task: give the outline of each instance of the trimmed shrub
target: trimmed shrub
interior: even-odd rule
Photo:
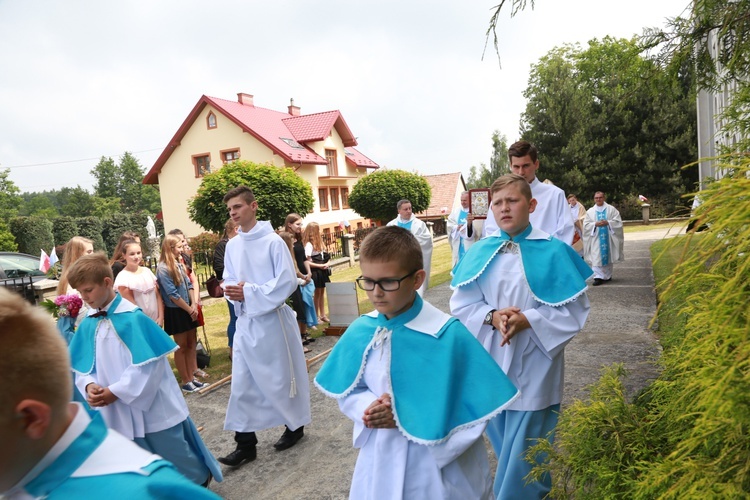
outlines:
[[[53,246],[52,222],[45,218],[30,216],[28,217],[17,217],[11,220],[10,225],[10,230],[13,235],[18,246],[18,251],[32,255],[40,255],[42,249],[49,254]]]
[[[78,235],[78,227],[73,217],[65,216],[61,216],[52,220],[54,240],[56,246],[60,246],[65,244],[73,237]]]
[[[360,178],[351,191],[349,198],[350,207],[362,216],[386,223],[397,216],[396,203],[402,199],[407,199],[412,203],[413,213],[417,213],[425,210],[429,207],[431,196],[431,190],[427,181],[421,175],[400,170],[382,170]]]
[[[224,226],[228,217],[226,205],[222,201],[225,194],[234,187],[245,185],[252,189],[258,203],[257,220],[269,220],[274,227],[282,227],[285,217],[290,213],[297,213],[304,216],[313,210],[314,202],[311,185],[295,173],[291,168],[279,167],[267,164],[257,164],[247,161],[239,160],[223,166],[216,172],[205,175],[195,197],[189,201],[188,210],[191,219],[207,230],[219,233],[223,232]]]
[[[80,217],[75,219],[78,227],[79,233],[78,235],[88,238],[92,240],[96,251],[103,251],[107,252],[107,248],[104,242],[102,234],[103,232],[103,222],[97,217]]]

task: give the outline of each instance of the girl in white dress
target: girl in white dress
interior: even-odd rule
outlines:
[[[126,299],[140,307],[144,313],[156,322],[159,326],[163,327],[164,308],[161,296],[159,292],[156,277],[150,269],[140,265],[142,261],[142,250],[140,244],[134,240],[130,240],[123,243],[123,255],[126,263],[125,267],[117,276],[114,283],[114,288]]]

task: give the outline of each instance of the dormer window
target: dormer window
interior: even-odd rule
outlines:
[[[217,127],[216,115],[212,112],[209,112],[208,116],[207,117],[207,125],[208,129],[213,129]]]

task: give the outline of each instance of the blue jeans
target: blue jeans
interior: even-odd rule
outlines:
[[[230,348],[233,347],[233,340],[236,329],[236,324],[237,318],[234,307],[233,303],[229,301],[226,301],[229,309],[230,319],[227,329],[228,344]]]

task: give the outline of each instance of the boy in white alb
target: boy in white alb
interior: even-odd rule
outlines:
[[[104,253],[96,253],[81,257],[68,272],[68,280],[90,307],[89,314],[81,323],[70,343],[71,362],[76,385],[92,408],[99,411],[107,425],[148,451],[158,454],[173,463],[184,476],[196,483],[207,485],[213,477],[218,481],[222,480],[221,468],[206,447],[189,415],[188,409],[166,356],[178,348],[173,340],[135,305],[124,299],[113,290],[112,271]]]
[[[487,431],[499,461],[493,489],[497,499],[521,499],[542,498],[549,492],[551,485],[549,478],[526,485],[524,478],[533,466],[524,459],[525,450],[554,430],[562,397],[564,365],[564,347],[584,325],[590,308],[586,293],[586,280],[592,275],[591,270],[569,245],[533,227],[529,222],[529,215],[536,207],[528,182],[521,176],[511,174],[499,178],[492,184],[492,212],[500,230],[472,246],[454,270],[451,287],[455,290],[450,302],[451,313],[461,320],[482,344],[521,392],[521,396],[500,415],[488,424]]]
[[[293,447],[304,435],[304,426],[311,422],[310,400],[307,368],[295,314],[285,301],[297,287],[297,280],[291,256],[286,243],[274,231],[269,222],[256,220],[258,205],[251,188],[240,186],[229,191],[224,197],[231,219],[239,226],[238,235],[227,243],[225,253],[223,283],[226,298],[232,302],[237,315],[236,331],[233,348],[232,382],[224,429],[235,431],[236,450],[218,460],[225,465],[236,466],[256,459],[257,431],[280,425],[286,425],[284,433],[274,446],[279,451]]]
[[[355,320],[336,345],[315,379],[316,385],[326,394],[337,399],[342,412],[354,422],[353,445],[360,450],[354,472],[350,493],[351,500],[401,499],[416,500],[448,499],[463,500],[491,498],[491,479],[486,449],[481,438],[487,421],[502,411],[519,394],[502,371],[460,322],[423,301],[417,292],[425,277],[420,246],[410,232],[398,227],[385,227],[377,230],[364,239],[360,251],[361,277],[357,279],[358,286],[366,291],[376,310]]]

